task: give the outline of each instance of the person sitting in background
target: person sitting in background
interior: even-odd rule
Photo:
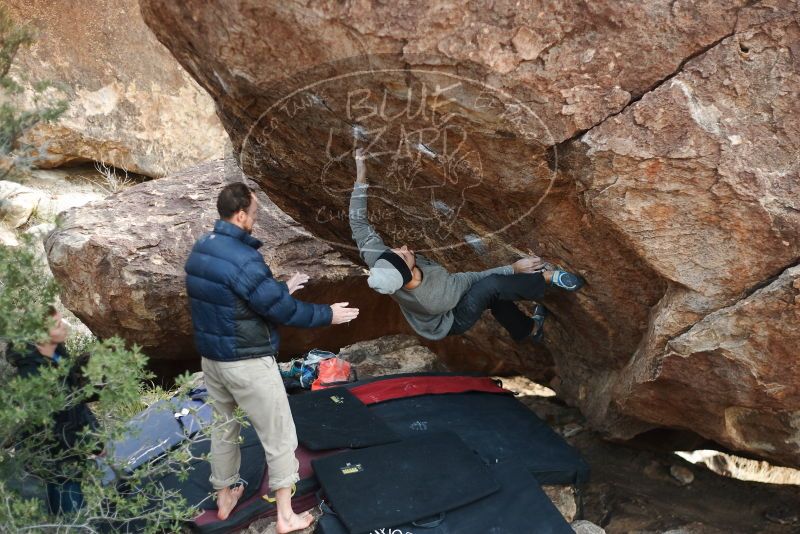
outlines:
[[[53,433],[56,441],[51,448],[54,457],[58,457],[56,464],[56,474],[53,479],[47,482],[47,494],[48,506],[52,514],[72,513],[83,507],[84,499],[79,482],[61,473],[69,471],[67,464],[78,460],[74,455],[63,454],[76,447],[81,432],[88,428],[97,428],[97,420],[85,402],[79,402],[54,414],[54,422]],[[80,374],[80,370],[85,362],[85,358],[71,359],[64,344],[69,331],[68,325],[55,307],[49,306],[46,319],[49,323],[48,337],[40,343],[29,343],[21,352],[12,347],[8,359],[17,369],[18,377],[25,378],[37,375],[48,366],[71,365],[70,369],[64,379],[64,386],[68,392],[78,391],[84,382]]]

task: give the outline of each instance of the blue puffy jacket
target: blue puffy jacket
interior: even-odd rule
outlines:
[[[280,339],[276,325],[310,328],[330,325],[332,317],[331,306],[302,302],[290,296],[286,283],[275,280],[258,249],[262,243],[237,226],[219,219],[212,232],[201,237],[195,244],[185,266],[187,291],[190,301],[196,346],[202,356],[216,360],[228,361],[278,354]]]

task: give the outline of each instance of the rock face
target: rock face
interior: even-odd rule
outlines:
[[[44,197],[37,191],[33,189],[11,181],[0,181],[0,223],[9,228],[18,228],[27,222]]]
[[[796,364],[800,339],[800,269],[800,181],[797,155],[800,144],[800,66],[793,58],[800,34],[798,24],[781,11],[762,4],[741,14],[736,34],[685,65],[681,72],[626,110],[587,133],[574,146],[585,154],[573,163],[584,201],[599,223],[610,228],[627,243],[667,287],[658,304],[652,308],[647,333],[628,365],[609,374],[607,384],[587,394],[589,411],[599,420],[607,407],[659,425],[690,428],[729,447],[797,465],[800,451],[800,369]],[[612,431],[624,437],[631,429],[611,424]]]
[[[691,463],[703,465],[713,472],[723,476],[740,480],[753,481],[761,483],[800,486],[800,470],[784,467],[778,467],[771,465],[766,462],[749,459],[717,451],[707,450],[699,450],[688,453],[684,451],[678,454]]]
[[[18,246],[19,242],[15,232],[4,227],[5,226],[0,226],[0,246],[7,246],[11,247]]]
[[[198,360],[192,337],[190,313],[185,292],[183,266],[195,239],[212,228],[217,216],[215,204],[219,190],[231,181],[245,179],[233,160],[220,160],[191,168],[172,176],[137,185],[99,201],[63,213],[63,222],[44,242],[51,270],[61,286],[61,302],[100,338],[119,335],[131,343],[138,343],[149,356],[163,361],[158,368],[170,372],[169,362],[179,361],[176,367],[186,366],[185,360]],[[315,347],[333,351],[372,336],[411,332],[394,303],[369,289],[362,269],[313,236],[275,206],[263,193],[259,193],[259,217],[253,234],[265,244],[260,250],[276,276],[288,277],[297,270],[308,274],[311,280],[296,296],[307,301],[329,303],[347,301],[361,310],[358,321],[350,324],[311,330],[282,327],[282,355],[296,355]],[[490,356],[507,345],[510,362],[525,358],[490,320],[483,320],[472,334],[430,345],[445,362],[452,361],[456,367],[486,372]],[[415,365],[442,365],[431,361],[434,355],[408,335],[373,345],[356,345],[349,348],[356,359],[368,360],[366,353],[390,346],[398,357],[397,366],[409,364],[399,360],[414,356]],[[365,367],[377,371],[378,363],[372,362]],[[466,355],[463,346],[472,347]]]
[[[572,523],[571,525],[576,534],[606,534],[604,529],[589,521],[585,520],[580,520]]]
[[[475,270],[512,261],[529,249],[585,275],[589,285],[576,295],[551,292],[543,301],[551,310],[543,349],[521,357],[497,351],[485,365],[540,378],[551,357],[556,364],[558,394],[579,406],[594,427],[623,438],[659,426],[686,428],[736,449],[797,466],[800,461],[799,387],[796,265],[800,259],[800,195],[797,160],[800,117],[797,5],[793,2],[602,2],[531,5],[497,1],[489,7],[477,2],[301,5],[297,3],[141,0],[143,18],[184,67],[212,95],[244,169],[292,217],[355,261],[347,221],[347,201],[354,174],[351,149],[357,144],[368,148],[371,192],[370,218],[389,244],[407,244],[455,269]],[[765,315],[744,312],[752,301]],[[461,352],[472,350],[464,338]]]
[[[136,0],[91,0],[76,2],[69,0],[6,0],[6,4],[15,20],[35,27],[36,40],[32,47],[19,50],[11,73],[30,89],[36,81],[47,80],[63,86],[71,107],[56,123],[39,126],[28,135],[26,141],[46,149],[35,163],[40,167],[47,168],[87,161],[101,161],[119,168],[154,177],[203,161],[222,157],[228,141],[216,116],[213,103],[147,29],[142,20]]]
[[[60,212],[73,207],[77,207],[102,198],[108,193],[98,183],[87,177],[73,175],[60,169],[54,170],[34,170],[23,177],[24,182],[20,183],[12,181],[0,180],[0,224],[9,228],[17,228],[37,220],[53,221]]]
[[[797,429],[800,413],[800,372],[796,361],[800,338],[800,265],[783,272],[774,282],[731,305],[708,314],[685,331],[669,339],[663,351],[650,356],[660,365],[647,380],[641,380],[636,364],[622,373],[629,396],[619,405],[627,412],[647,415],[648,419],[657,420],[668,426],[707,427],[715,438],[731,448],[755,452],[760,456],[777,459],[782,463],[796,465]]]
[[[394,335],[371,340],[363,341],[344,347],[339,352],[338,357],[347,361],[354,365],[357,371],[359,379],[392,374],[445,371],[445,367],[440,363],[435,353],[420,344],[419,338],[409,335]]]
[[[571,523],[574,519],[577,513],[578,506],[575,497],[575,489],[571,486],[544,485],[542,488],[545,493],[562,515],[566,521]]]
[[[217,216],[215,202],[220,189],[229,182],[242,179],[241,173],[231,159],[201,165],[167,178],[138,185],[100,201],[65,212],[62,225],[48,236],[45,244],[51,269],[62,288],[62,303],[72,311],[100,338],[118,334],[132,343],[138,343],[151,356],[177,360],[197,357],[192,340],[190,315],[185,291],[183,265],[196,239],[212,228]],[[319,242],[273,205],[264,194],[259,194],[259,219],[253,235],[265,243],[261,250],[276,275],[291,275],[296,269],[308,273],[312,280],[297,295],[311,301],[344,300],[348,291],[356,291],[361,271],[323,243]],[[302,331],[285,331],[282,348],[289,352],[310,346],[328,344],[338,337],[346,342],[352,340],[352,327]]]

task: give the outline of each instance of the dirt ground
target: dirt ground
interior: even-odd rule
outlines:
[[[546,420],[582,453],[592,468],[591,480],[584,490],[584,518],[604,528],[608,534],[637,533],[701,534],[800,533],[800,486],[761,483],[738,480],[718,475],[702,465],[696,465],[686,461],[671,452],[654,450],[652,442],[622,444],[605,441],[597,433],[584,429],[582,417],[578,411],[565,406],[553,397],[524,396],[519,399]],[[692,482],[683,485],[671,473],[672,468],[691,473]]]

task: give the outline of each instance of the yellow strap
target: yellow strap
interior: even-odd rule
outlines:
[[[263,496],[262,494],[262,499],[269,503],[273,503],[277,502],[275,497],[270,497],[269,494],[264,494]],[[291,497],[295,496],[296,490],[296,484],[293,484],[291,488]]]

